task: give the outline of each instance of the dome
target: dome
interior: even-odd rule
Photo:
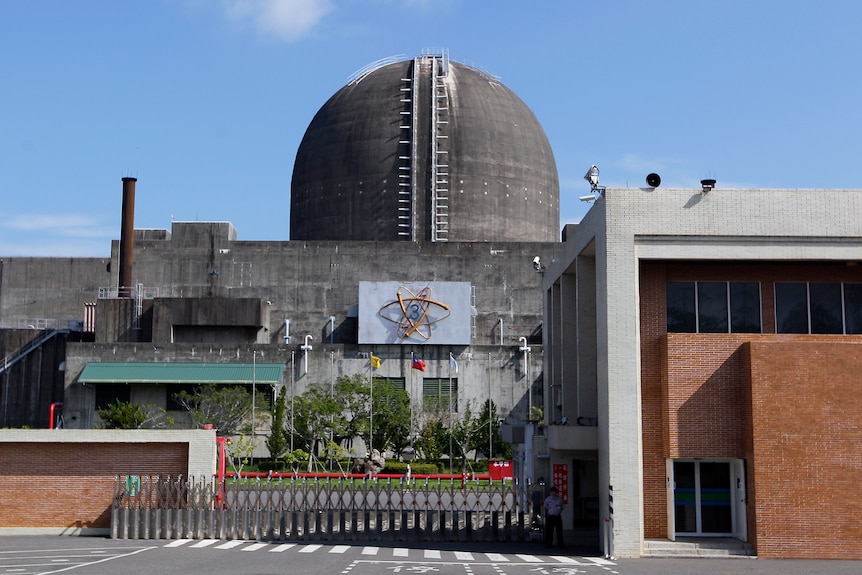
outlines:
[[[386,63],[357,76],[328,100],[313,118],[297,151],[291,187],[290,236],[292,240],[422,241],[559,241],[559,185],[555,162],[547,137],[533,113],[515,94],[496,79],[472,67],[450,61],[444,56],[423,56],[414,60]]]

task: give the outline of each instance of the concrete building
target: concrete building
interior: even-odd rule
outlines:
[[[760,557],[862,558],[862,527],[856,519],[862,511],[856,492],[862,475],[862,393],[857,382],[862,364],[862,190],[730,190],[705,180],[703,189],[638,188],[597,190],[597,200],[580,224],[565,227],[563,248],[544,273],[545,327],[544,381],[547,428],[547,456],[570,496],[569,525],[590,522],[607,526],[616,556],[647,555],[657,540],[718,537],[747,542]]]
[[[381,61],[360,72],[317,113],[300,145],[291,186],[291,241],[242,241],[230,222],[174,222],[170,230],[134,229],[135,193],[146,202],[146,185],[125,177],[122,230],[105,258],[4,258],[0,263],[0,325],[4,326],[3,352],[9,359],[0,374],[1,426],[47,427],[50,404],[62,402],[65,427],[87,429],[99,424],[96,409],[115,398],[162,407],[179,416],[172,394],[189,386],[214,382],[287,388],[298,395],[312,383],[328,383],[345,374],[371,374],[370,354],[383,359],[374,376],[402,382],[417,409],[426,396],[452,391],[459,411],[492,400],[508,423],[522,428],[532,404],[541,404],[541,277],[532,262],[537,257],[547,260],[559,249],[559,187],[554,159],[541,126],[527,107],[495,78],[436,53],[407,61]],[[424,373],[410,368],[413,356],[427,363]],[[523,449],[520,462],[531,464]]]

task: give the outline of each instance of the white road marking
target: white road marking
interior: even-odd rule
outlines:
[[[606,566],[611,565],[615,565],[615,563],[600,557],[587,557],[585,559],[598,565]]]
[[[278,553],[283,552],[297,545],[294,543],[287,543],[285,544],[280,544],[275,547],[274,548],[269,550],[269,552],[274,552]]]
[[[542,562],[543,560],[533,555],[518,554],[515,556],[526,562]]]
[[[247,543],[247,541],[241,540],[231,540],[233,541],[228,541],[216,547],[218,549],[231,549]]]
[[[215,539],[205,539],[193,544],[191,547],[196,548],[204,548],[219,542],[221,540]]]
[[[301,553],[312,553],[320,549],[324,545],[320,544],[310,544],[302,547],[299,551]]]
[[[365,547],[364,547],[362,551],[362,555],[375,555],[379,552],[379,547],[367,546]]]
[[[346,552],[350,547],[351,546],[345,545],[335,545],[329,552],[329,553],[338,554],[342,554]]]
[[[254,543],[254,544],[247,546],[240,550],[242,551],[255,551],[265,547],[269,545],[268,543]]]
[[[507,558],[503,555],[495,553],[485,553],[485,554],[489,559],[490,561],[497,562],[509,562],[509,559]]]
[[[408,557],[409,553],[409,549],[405,548],[394,548],[393,551],[393,556],[398,557]]]
[[[468,552],[458,551],[454,552],[456,559],[463,561],[473,561],[473,557],[472,553]]]

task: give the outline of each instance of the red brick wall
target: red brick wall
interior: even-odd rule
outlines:
[[[823,345],[828,349],[831,343],[840,343],[833,351],[839,356],[850,352],[840,351],[848,341],[852,350],[862,340],[861,336],[806,336],[774,334],[774,281],[862,281],[862,268],[828,264],[818,265],[727,263],[697,263],[689,264],[649,262],[641,264],[640,283],[641,386],[644,468],[644,528],[646,538],[661,538],[667,535],[666,461],[667,457],[722,457],[745,458],[747,462],[749,540],[757,545],[761,556],[790,556],[803,548],[804,532],[768,534],[764,550],[759,548],[765,534],[763,521],[759,518],[757,497],[769,493],[768,484],[754,478],[762,460],[755,457],[760,430],[751,427],[759,418],[752,390],[760,389],[759,376],[749,365],[760,358],[751,358],[745,345],[749,340],[778,351],[785,345]],[[739,334],[666,334],[665,290],[666,281],[761,281],[763,335]],[[862,422],[859,416],[850,413],[833,421],[842,430],[854,416],[857,428]],[[814,374],[818,373],[819,355],[806,358]],[[824,479],[816,488],[831,493],[832,479]],[[798,556],[829,557],[831,552],[820,546],[818,553]],[[847,366],[853,364],[852,354],[840,362]],[[782,481],[792,481],[787,470],[783,470]],[[861,373],[855,367],[845,373]],[[836,533],[835,529],[825,529],[824,533]],[[831,353],[830,363],[839,360]],[[793,505],[782,507],[792,513]],[[857,481],[862,476],[856,468]],[[786,550],[772,555],[779,548]],[[862,387],[857,392],[862,398]]]
[[[862,467],[862,390],[859,383],[862,372],[862,343],[837,343],[834,338],[828,342],[794,342],[780,343],[754,342],[750,343],[752,436],[753,452],[749,461],[749,483],[754,485],[754,496],[749,492],[749,502],[757,538],[757,553],[762,557],[862,559],[862,500],[859,496]]]
[[[182,443],[0,443],[0,527],[65,528],[109,528],[115,475],[186,475],[188,471],[188,444]]]

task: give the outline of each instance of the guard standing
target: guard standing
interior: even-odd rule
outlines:
[[[556,538],[559,547],[564,547],[562,519],[561,515],[564,507],[563,499],[559,496],[559,492],[556,486],[551,486],[549,496],[545,499],[543,507],[545,514],[545,543],[547,547],[553,547],[554,533],[556,531]]]

